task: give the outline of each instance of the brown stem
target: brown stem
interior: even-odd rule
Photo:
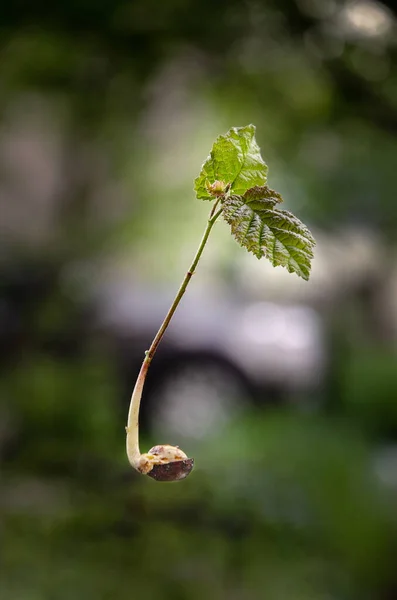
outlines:
[[[136,468],[140,457],[139,440],[139,411],[143,388],[146,377],[151,361],[184,293],[191,278],[194,273],[202,254],[212,228],[215,222],[223,210],[223,207],[216,211],[220,198],[218,198],[209,216],[206,228],[199,246],[192,263],[165,318],[152,342],[148,351],[146,351],[144,360],[137,378],[136,383],[131,398],[126,429],[127,435],[126,445],[128,458],[132,466]]]

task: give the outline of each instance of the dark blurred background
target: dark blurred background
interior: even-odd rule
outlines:
[[[0,7],[0,600],[160,599],[269,600],[397,599],[396,553],[397,549],[397,263],[396,254],[397,82],[396,7],[394,2],[322,0],[184,0],[31,2],[15,0]],[[309,284],[245,253],[232,239],[225,224],[217,224],[197,273],[152,364],[142,405],[142,449],[161,442],[178,444],[197,461],[194,473],[181,484],[160,484],[134,473],[126,460],[124,430],[130,394],[143,356],[187,269],[206,223],[208,204],[194,199],[193,181],[219,132],[255,122],[258,141],[270,169],[269,184],[283,194],[286,205],[311,227],[318,242]]]

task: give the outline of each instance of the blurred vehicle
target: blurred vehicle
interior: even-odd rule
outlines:
[[[311,398],[320,387],[324,377],[326,357],[324,331],[320,315],[310,306],[299,304],[280,305],[273,302],[236,299],[232,293],[215,293],[210,289],[192,287],[184,297],[176,312],[152,363],[145,388],[145,400],[142,406],[142,420],[152,432],[172,438],[177,433],[190,438],[200,438],[210,433],[228,419],[235,417],[251,403],[264,405],[290,401],[299,397]],[[128,382],[129,388],[125,393],[128,399],[145,351],[149,346],[169,307],[173,297],[169,290],[130,287],[124,284],[105,291],[100,302],[101,320],[117,343],[122,380]]]

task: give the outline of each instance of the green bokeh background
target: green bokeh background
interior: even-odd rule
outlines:
[[[271,600],[392,599],[397,595],[396,554],[397,310],[395,306],[397,205],[395,201],[397,142],[396,12],[393,3],[316,0],[200,1],[196,0],[30,3],[20,0],[0,8],[0,600],[157,599]],[[161,485],[130,472],[124,451],[125,392],[137,373],[124,382],[120,376],[120,358],[106,329],[97,326],[91,292],[104,283],[109,287],[132,276],[140,285],[177,287],[204,227],[209,205],[194,199],[192,183],[217,134],[251,122],[257,125],[257,138],[269,167],[269,184],[285,196],[286,206],[312,227],[318,242],[314,276],[308,284],[286,283],[276,301],[300,299],[317,309],[324,324],[330,367],[311,401],[316,409],[301,411],[290,404],[271,410],[253,406],[196,447],[194,474],[181,484]],[[216,229],[197,276],[214,289],[230,289],[237,295],[254,295],[277,280],[267,266],[252,275],[246,257],[223,226]],[[144,442],[150,444],[152,432],[143,430]]]

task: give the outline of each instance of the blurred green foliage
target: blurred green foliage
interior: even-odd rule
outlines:
[[[376,437],[389,435],[394,436],[397,429],[397,383],[396,360],[395,352],[387,348],[381,347],[363,347],[355,349],[348,358],[347,363],[341,375],[342,381],[342,401],[349,417],[360,423],[368,434]]]
[[[20,482],[13,477],[5,480],[9,505],[2,525],[3,549],[3,597],[8,599],[49,597],[60,600],[94,595],[99,598],[128,597],[133,593],[143,597],[176,598],[199,598],[207,594],[214,598],[261,598],[265,594],[272,598],[364,598],[377,597],[391,581],[396,530],[391,496],[382,489],[372,470],[370,454],[359,434],[340,424],[319,419],[270,414],[264,418],[253,417],[226,430],[198,453],[195,474],[182,485],[160,485],[134,475],[126,478],[116,459],[112,465],[99,462],[97,478],[78,482],[74,447],[69,445],[72,480],[61,478],[25,482],[25,495],[21,498]],[[101,431],[101,442],[108,441]]]
[[[349,343],[338,356],[329,389],[339,409],[331,416],[263,413],[258,411],[197,448],[195,473],[182,484],[162,485],[129,472],[124,449],[124,414],[120,413],[120,385],[112,349],[102,337],[88,328],[84,311],[87,288],[99,278],[97,267],[116,255],[128,272],[167,278],[185,265],[184,247],[207,211],[193,201],[192,182],[214,136],[234,125],[256,122],[262,154],[272,166],[269,181],[304,218],[327,230],[346,224],[364,225],[381,236],[387,247],[377,285],[386,283],[392,270],[397,218],[395,198],[395,134],[397,127],[397,83],[394,4],[279,0],[249,2],[197,0],[32,3],[20,0],[1,5],[0,86],[0,351],[0,600],[158,599],[271,600],[389,600],[397,595],[394,559],[396,550],[395,486],[385,484],[376,469],[375,450],[396,422],[395,350],[375,339]],[[44,295],[30,277],[36,263],[56,271]],[[356,299],[342,290],[333,300],[340,315],[356,308]],[[371,19],[354,20],[348,10],[372,7]],[[26,284],[10,294],[9,272]],[[44,160],[26,165],[24,155]],[[350,338],[351,326],[347,322],[342,339]],[[384,30],[370,30],[377,17]],[[31,142],[44,137],[44,148]]]

